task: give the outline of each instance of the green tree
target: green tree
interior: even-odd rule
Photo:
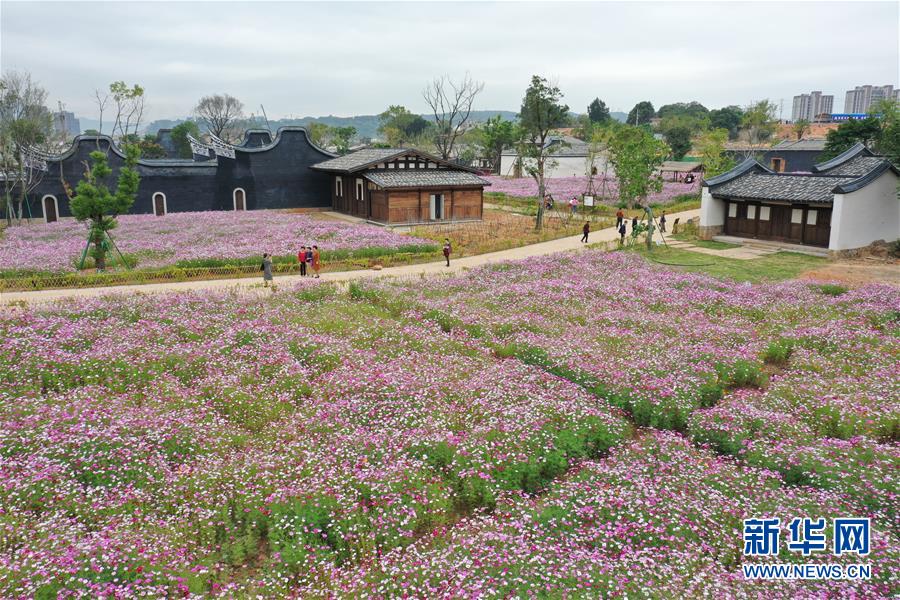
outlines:
[[[879,118],[872,116],[862,119],[852,119],[843,123],[836,129],[827,132],[825,148],[819,158],[820,161],[828,160],[838,155],[859,142],[871,149],[875,149],[882,136],[882,124]]]
[[[317,122],[310,122],[306,127],[309,138],[314,145],[324,148],[327,144],[328,127],[326,124]]]
[[[414,140],[421,138],[429,129],[430,124],[419,115],[414,114],[404,107],[399,105],[391,105],[388,109],[379,115],[379,124],[378,131],[389,145],[393,147],[399,147],[407,145]]]
[[[558,87],[552,84],[545,78],[534,75],[523,99],[518,117],[523,134],[523,138],[519,145],[519,155],[522,159],[524,168],[535,180],[538,186],[538,207],[534,229],[540,232],[542,228],[545,190],[545,168],[553,153],[559,149],[560,144],[547,144],[551,130],[562,126],[567,120],[569,107],[561,102],[562,94]]]
[[[84,178],[76,185],[76,195],[70,199],[70,210],[78,221],[90,221],[89,239],[93,246],[91,253],[98,271],[105,269],[106,261],[108,232],[117,226],[116,216],[127,212],[136,200],[140,179],[136,166],[140,156],[139,146],[135,144],[124,145],[125,159],[124,166],[120,169],[115,191],[111,191],[107,184],[107,180],[112,174],[112,170],[109,166],[106,153],[99,151],[90,152],[90,164],[86,170]]]
[[[596,98],[587,106],[587,116],[592,124],[603,125],[610,121],[610,112],[606,104],[598,98]]]
[[[727,129],[722,128],[718,128],[703,133],[694,143],[694,147],[701,157],[701,161],[703,165],[705,177],[713,177],[722,173],[726,172],[734,167],[735,163],[734,159],[724,153],[725,145],[729,138],[729,133]]]
[[[737,106],[732,105],[718,109],[714,109],[709,112],[709,127],[712,129],[725,129],[728,133],[729,140],[736,140],[738,137],[743,115],[743,110]]]
[[[188,159],[193,157],[193,151],[188,136],[198,139],[200,135],[200,130],[197,123],[191,120],[187,120],[173,127],[171,131],[171,138],[175,146],[178,157]]]
[[[691,148],[692,129],[687,124],[675,124],[662,130],[664,139],[671,149],[673,160],[681,160]]]
[[[810,128],[810,124],[808,120],[804,119],[800,119],[793,124],[792,129],[793,133],[797,136],[797,140],[801,140],[804,134],[808,132]]]
[[[636,104],[629,113],[627,118],[626,123],[630,125],[640,125],[649,124],[651,120],[655,115],[655,110],[652,103],[649,101],[643,101]]]
[[[753,147],[759,146],[771,137],[777,127],[775,116],[777,108],[775,104],[768,100],[761,100],[747,107],[742,117],[741,125],[747,134],[749,144]]]
[[[687,117],[700,120],[708,117],[710,111],[700,103],[696,101],[692,101],[687,103],[682,102],[665,105],[659,108],[656,116],[660,118],[673,117]]]
[[[338,154],[343,155],[348,153],[351,143],[357,132],[356,128],[352,126],[345,126],[341,127],[329,127],[328,134],[335,147]]]
[[[165,149],[161,145],[156,142],[154,136],[147,134],[145,138],[137,142],[137,144],[140,149],[140,155],[145,158],[155,159],[166,158],[167,154]]]
[[[885,156],[895,165],[900,166],[900,103],[892,99],[881,101],[872,106],[869,113],[876,114],[881,124],[881,134],[875,145],[876,151]]]
[[[30,157],[33,150],[51,152],[52,132],[52,117],[45,105],[47,93],[27,72],[6,71],[0,80],[0,172],[4,173],[4,206],[8,222],[12,222],[13,218],[20,222],[24,217],[24,208],[29,194],[43,179],[45,171],[35,167]],[[15,193],[15,207],[13,200]]]
[[[493,172],[499,172],[502,152],[506,148],[515,146],[521,137],[521,131],[515,122],[506,120],[499,115],[491,117],[479,128],[480,134],[478,145],[483,156],[490,158]]]
[[[655,139],[653,135],[644,128],[624,125],[613,128],[607,138],[610,161],[614,166],[618,185],[619,201],[632,209],[636,201],[643,202],[652,191],[660,191],[662,187],[662,180],[657,170],[670,152],[669,147],[663,142]]]

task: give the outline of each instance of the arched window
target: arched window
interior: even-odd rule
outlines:
[[[161,192],[155,192],[152,197],[153,203],[153,211],[156,216],[163,216],[167,214],[167,200],[165,194]]]
[[[57,198],[53,195],[44,195],[42,199],[42,204],[44,219],[46,223],[57,222],[59,217],[58,204]]]
[[[235,211],[246,211],[246,196],[244,188],[236,188],[233,192],[233,206]]]

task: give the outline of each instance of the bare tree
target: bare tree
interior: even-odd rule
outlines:
[[[454,82],[447,76],[436,77],[423,91],[423,97],[431,109],[435,120],[435,144],[439,153],[444,160],[449,159],[452,154],[453,148],[458,138],[464,131],[469,118],[475,98],[484,88],[484,83],[473,80],[467,72],[460,82]]]
[[[115,116],[110,135],[121,143],[132,143],[137,137],[145,107],[145,99],[144,90],[140,85],[136,84],[130,87],[123,81],[116,81],[109,85],[109,92],[103,92],[95,89],[95,103],[98,108],[100,125],[98,131],[102,134],[104,112],[112,100]]]
[[[229,94],[217,94],[209,96],[203,96],[194,109],[194,112],[199,121],[206,126],[207,130],[214,135],[226,141],[237,142],[239,134],[236,127],[244,119],[243,108],[243,103]]]
[[[0,171],[4,184],[4,203],[8,221],[21,222],[24,216],[24,208],[28,193],[40,183],[47,171],[45,158],[55,151],[51,112],[46,107],[47,92],[25,72],[7,71],[0,80]],[[13,193],[16,193],[16,207],[13,206]]]

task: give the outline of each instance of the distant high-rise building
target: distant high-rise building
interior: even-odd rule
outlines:
[[[877,86],[866,85],[862,86],[858,86],[853,90],[846,91],[844,113],[866,113],[872,105],[879,100],[897,98],[898,96],[893,85]]]
[[[80,121],[75,116],[73,112],[65,111],[60,111],[53,114],[53,122],[54,130],[59,134],[64,134],[68,136],[78,136],[81,132]]]
[[[806,120],[810,122],[814,121],[818,115],[832,112],[834,95],[823,95],[821,91],[812,91],[811,93],[798,95],[793,97],[792,121]]]

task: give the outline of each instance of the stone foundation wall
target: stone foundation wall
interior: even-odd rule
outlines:
[[[720,225],[716,225],[714,226],[700,226],[698,229],[698,238],[705,240],[711,240],[713,236],[719,235],[723,233],[724,227]]]

